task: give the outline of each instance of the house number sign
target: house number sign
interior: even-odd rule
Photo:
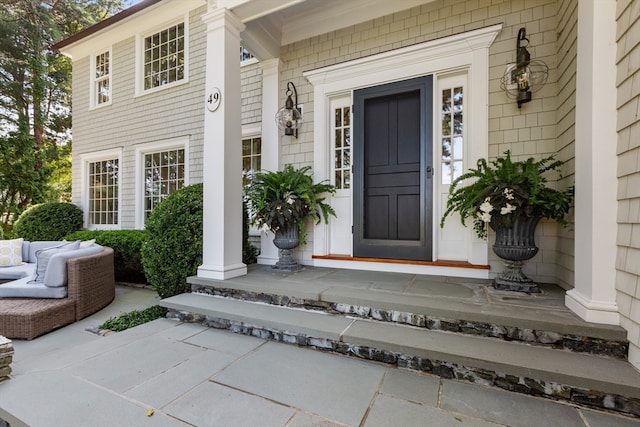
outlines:
[[[219,108],[221,101],[221,94],[220,90],[216,87],[215,87],[210,90],[206,96],[206,106],[209,111],[214,112]]]

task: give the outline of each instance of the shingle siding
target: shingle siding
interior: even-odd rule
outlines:
[[[202,96],[204,92],[204,69],[206,46],[205,28],[200,15],[206,11],[205,7],[190,12],[189,19],[189,58],[188,83],[143,95],[135,96],[135,38],[131,37],[112,46],[112,105],[90,109],[90,82],[89,57],[74,61],[73,82],[74,157],[73,182],[73,201],[81,205],[81,164],[78,160],[82,154],[94,152],[109,148],[122,147],[121,179],[121,214],[120,223],[122,228],[133,228],[135,224],[135,206],[136,164],[135,145],[185,137],[189,142],[190,155],[189,162],[189,183],[202,182],[203,107]]]
[[[618,119],[617,127],[618,135],[617,147],[618,161],[618,226],[617,239],[618,249],[616,265],[617,272],[616,277],[617,301],[621,317],[621,324],[628,332],[628,338],[630,342],[629,359],[636,367],[640,367],[640,2],[628,0],[617,0],[617,97]]]

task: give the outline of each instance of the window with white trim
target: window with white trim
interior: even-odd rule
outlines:
[[[93,107],[111,104],[111,55],[109,49],[93,57],[92,66],[92,90],[91,103]]]
[[[261,170],[262,140],[261,137],[254,137],[250,138],[246,138],[242,140],[242,180],[243,186],[250,184],[252,172],[253,173]]]
[[[442,185],[449,185],[463,173],[464,151],[465,132],[464,119],[465,110],[464,105],[464,86],[446,86],[440,88],[441,112],[440,140],[442,145],[441,157]]]
[[[88,180],[87,203],[88,217],[87,224],[89,228],[100,228],[104,226],[111,226],[118,225],[119,221],[119,158],[110,158],[101,160],[87,162]]]
[[[145,222],[150,214],[157,205],[172,193],[184,187],[186,183],[185,180],[186,175],[185,152],[185,148],[177,148],[161,151],[143,153],[143,176],[144,182],[143,189],[144,193],[143,198],[143,218]]]
[[[148,90],[178,82],[185,79],[185,71],[186,61],[185,54],[186,50],[185,45],[186,40],[185,35],[185,23],[181,22],[144,38],[143,43],[143,89]]]
[[[349,189],[351,184],[351,106],[339,106],[334,108],[333,117],[333,124],[332,128],[333,132],[334,169],[334,184],[337,190],[345,189]]]

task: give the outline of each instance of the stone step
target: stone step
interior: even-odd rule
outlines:
[[[304,308],[370,319],[411,325],[432,330],[439,330],[504,339],[508,341],[518,341],[533,345],[565,349],[590,354],[608,356],[626,360],[628,349],[625,330],[619,326],[603,325],[583,321],[567,309],[525,309],[517,304],[503,305],[497,310],[489,304],[475,301],[471,302],[454,298],[434,298],[428,295],[418,295],[372,289],[363,290],[358,288],[320,285],[307,282],[303,284],[295,282],[252,281],[248,278],[235,279],[222,282],[194,277],[189,277],[193,292],[240,299],[296,308]]]
[[[565,400],[584,405],[610,409],[640,416],[640,373],[627,362],[613,358],[529,345],[519,342],[510,342],[492,338],[431,330],[398,324],[285,307],[192,293],[175,296],[162,300],[159,304],[174,311],[174,315],[180,319],[201,322],[213,327],[226,328],[236,332],[347,354],[429,372],[445,377],[471,381],[549,398]]]

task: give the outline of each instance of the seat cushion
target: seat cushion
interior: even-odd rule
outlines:
[[[95,244],[89,247],[80,247],[79,249],[66,251],[54,254],[50,259],[45,273],[43,283],[49,287],[58,287],[67,285],[67,260],[77,258],[98,254],[104,250],[102,246]]]
[[[77,242],[64,243],[44,249],[38,250],[36,253],[36,270],[32,280],[35,283],[43,283],[46,271],[50,260],[53,255],[69,251],[78,250],[81,241],[75,241]]]
[[[20,265],[23,263],[22,254],[22,248],[24,239],[20,238],[19,239],[5,240],[0,240],[0,267],[10,267]]]
[[[19,279],[25,277],[32,278],[35,272],[35,263],[24,263],[17,266],[2,268],[0,268],[0,280],[12,280]]]
[[[0,285],[0,298],[44,298],[48,299],[67,298],[67,287],[48,287],[43,284],[45,283],[34,283],[30,282],[30,277],[23,277],[23,278],[6,283]]]

